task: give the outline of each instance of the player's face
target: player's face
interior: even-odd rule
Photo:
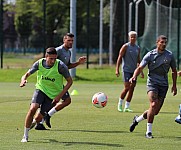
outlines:
[[[131,44],[135,44],[137,37],[135,34],[131,34],[133,35],[130,35],[129,39]]]
[[[74,41],[73,37],[66,36],[68,37],[64,38],[64,46],[67,50],[68,49],[72,48],[73,44],[73,39]]]
[[[46,64],[50,67],[52,67],[55,63],[57,56],[56,54],[48,54],[46,57]]]
[[[159,52],[163,52],[165,50],[167,42],[167,39],[159,39],[161,40],[157,41],[157,48]]]

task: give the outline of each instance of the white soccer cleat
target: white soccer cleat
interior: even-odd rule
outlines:
[[[22,140],[20,141],[23,143],[28,142],[28,137],[23,136]]]
[[[181,118],[179,114],[175,119],[175,122],[181,124]]]

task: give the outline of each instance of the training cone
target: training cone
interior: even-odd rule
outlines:
[[[73,90],[71,93],[71,95],[78,95],[78,91],[77,90]]]

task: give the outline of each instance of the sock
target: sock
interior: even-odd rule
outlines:
[[[40,124],[43,124],[45,120],[43,118],[42,121],[41,120]]]
[[[131,103],[126,101],[125,104],[125,109],[128,108],[129,108],[130,104]]]
[[[28,128],[24,127],[24,137],[28,137],[28,135],[30,128]]]
[[[152,123],[147,123],[147,130],[146,134],[148,134],[150,131],[152,134]]]
[[[119,98],[119,105],[122,105],[123,101],[123,99]]]
[[[179,106],[179,114],[181,117],[181,103]]]
[[[49,116],[51,116],[58,111],[55,110],[55,107],[54,107],[48,112]]]
[[[36,121],[37,120],[33,119],[32,123],[36,123]]]
[[[136,120],[138,122],[139,122],[145,119],[143,116],[143,114],[139,116]]]

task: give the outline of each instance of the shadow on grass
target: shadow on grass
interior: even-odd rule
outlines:
[[[61,144],[65,144],[65,146],[80,145],[90,145],[101,146],[116,147],[123,147],[123,145],[119,144],[102,143],[94,142],[61,142],[54,139],[41,139],[42,141],[39,141],[38,142],[47,143],[54,143]],[[117,133],[115,134],[122,133],[128,133],[130,132],[122,131],[103,131],[93,130],[95,131],[89,130],[45,130],[49,132],[50,131],[54,131],[69,132],[91,132],[95,133],[93,132],[98,133]],[[36,142],[38,141],[31,141],[29,142]],[[46,141],[43,140],[48,140]]]
[[[105,143],[91,142],[61,142],[54,139],[41,139],[44,140],[49,140],[47,142],[45,141],[43,142],[42,140],[42,143],[52,143],[61,144],[65,144],[65,146],[82,145],[89,145],[102,146],[117,147],[123,147],[123,145],[119,144],[115,144]],[[39,140],[38,142],[40,142]]]
[[[92,81],[92,80],[84,77],[76,76],[74,77],[74,81]]]
[[[163,111],[165,112],[160,111],[162,112],[159,112],[158,116],[160,114],[176,114],[177,116],[178,112],[169,112]],[[140,112],[142,111],[136,111],[129,113],[134,115],[132,116],[136,115],[139,115],[143,113],[145,111]],[[146,109],[145,108],[145,110],[146,110]]]
[[[102,131],[98,130],[100,131],[96,130],[47,130],[50,131],[59,131],[63,132],[61,131],[66,132],[71,132],[69,131],[74,132],[82,132],[95,133],[117,133],[115,134],[120,133],[131,133],[127,131]]]

